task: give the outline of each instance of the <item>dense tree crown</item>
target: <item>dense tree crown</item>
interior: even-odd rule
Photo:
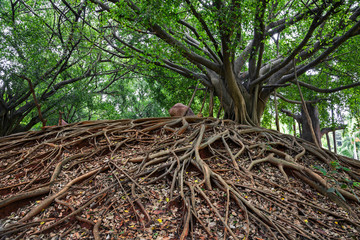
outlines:
[[[246,124],[258,125],[270,96],[276,88],[287,86],[288,83],[295,83],[296,78],[315,68],[336,65],[338,48],[347,41],[360,33],[359,8],[357,1],[210,1],[108,1],[102,2],[94,0],[95,11],[103,23],[98,29],[102,31],[107,45],[111,45],[111,52],[125,56],[130,56],[169,69],[189,78],[200,81],[214,92],[221,102],[227,117]],[[333,91],[320,89],[310,83],[300,81],[299,84],[314,91]]]
[[[7,1],[2,3],[0,45],[2,63],[1,70],[1,106],[0,111],[2,135],[30,128],[40,121],[27,82],[32,82],[45,117],[52,119],[59,110],[66,111],[66,117],[75,121],[96,116],[101,118],[142,117],[165,114],[164,107],[168,108],[178,101],[186,101],[189,97],[178,92],[199,82],[217,97],[218,104],[224,109],[225,117],[244,124],[258,125],[276,89],[281,99],[300,100],[297,82],[301,87],[305,100],[328,99],[320,103],[320,116],[329,117],[327,106],[329,102],[333,109],[344,109],[341,104],[345,99],[350,107],[358,105],[357,100],[359,80],[358,62],[359,52],[357,45],[360,31],[360,8],[357,1],[345,0],[332,1],[272,0],[250,1],[206,1],[202,0],[168,1],[93,0],[87,1],[64,0],[60,1]],[[202,105],[199,98],[200,94],[194,103]],[[350,109],[351,113],[356,113],[358,107]],[[289,110],[301,111],[299,106]],[[349,92],[333,94],[345,89]]]

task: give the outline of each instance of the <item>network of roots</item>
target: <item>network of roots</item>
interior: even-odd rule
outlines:
[[[183,118],[161,118],[108,121],[90,121],[18,134],[0,138],[0,238],[21,239],[50,239],[57,236],[66,239],[278,239],[356,239],[360,236],[360,190],[356,183],[360,181],[360,162],[339,156],[292,136],[261,128],[239,125],[231,121],[208,118],[187,117]]]

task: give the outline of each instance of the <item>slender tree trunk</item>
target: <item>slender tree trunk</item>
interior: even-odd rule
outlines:
[[[320,135],[320,129],[319,127],[318,136],[315,132],[313,127],[313,123],[308,110],[307,105],[303,97],[299,83],[297,77],[295,60],[293,60],[294,69],[295,73],[295,78],[297,85],[298,89],[302,104],[302,109],[304,110],[304,114],[302,114],[303,116],[305,115],[307,121],[308,127],[309,127],[313,142],[320,148],[321,147],[320,142],[318,139],[318,138]],[[305,120],[303,123],[303,127],[305,124]],[[304,128],[303,131],[304,133]]]
[[[293,120],[293,132],[295,138],[296,136],[296,122],[294,118]]]
[[[213,113],[214,103],[213,99],[214,97],[214,92],[211,88],[210,90],[210,94],[209,105],[209,117],[213,117]]]
[[[311,129],[309,125],[309,120],[308,120],[304,109],[302,107],[301,112],[302,132],[301,137],[306,140],[315,143],[314,138],[314,134],[316,140],[320,147],[321,145],[321,134],[320,127],[319,114],[316,106],[311,105],[313,104],[307,103],[306,105],[308,112],[310,120],[311,125]]]
[[[353,141],[354,148],[353,152],[354,156],[354,159],[358,159],[358,157],[356,145],[356,137],[355,133],[353,133],[354,143]]]
[[[336,137],[336,133],[335,135],[336,131],[334,129],[333,134],[333,138],[334,148],[334,152],[337,153]]]
[[[276,116],[275,114],[276,124],[277,131],[281,132],[280,131],[279,120],[278,108],[277,103],[277,96],[276,91],[275,89],[274,96],[275,112]]]
[[[331,152],[331,148],[330,139],[328,133],[326,133],[326,138],[329,152],[330,150]]]

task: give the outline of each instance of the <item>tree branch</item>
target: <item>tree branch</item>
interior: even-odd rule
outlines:
[[[340,130],[342,130],[346,128],[348,126],[344,124],[341,125],[336,127],[334,127],[322,128],[320,134],[321,132],[321,136],[320,137],[324,136],[323,135],[333,131]]]
[[[210,30],[205,22],[201,16],[196,10],[189,0],[185,0],[194,16],[196,17],[204,29],[206,33],[210,39],[213,44],[215,48],[218,53],[219,57],[222,58],[222,55],[219,50],[219,46],[218,46],[217,42],[213,36]]]
[[[285,109],[281,109],[280,111],[284,113],[288,116],[293,118],[298,122],[302,121],[301,120],[301,116],[299,114],[295,114],[291,112],[290,111]]]
[[[183,20],[179,20],[178,22],[186,27],[192,31],[199,41],[201,41],[204,45],[206,49],[211,55],[211,57],[219,63],[221,63],[222,62],[220,58],[216,55],[204,40],[203,41],[199,34],[194,27],[190,25],[190,24]]]
[[[298,104],[302,104],[302,102],[301,101],[291,100],[287,98],[286,98],[282,95],[278,93],[277,94],[276,96],[283,100],[284,101],[289,102],[287,103]],[[305,103],[308,103],[315,104],[321,101],[327,100],[329,99],[315,99],[317,100],[305,101]]]
[[[299,82],[300,86],[307,88],[316,92],[323,93],[332,93],[340,91],[346,89],[353,88],[359,86],[360,86],[360,82],[358,82],[343,86],[331,89],[323,89],[319,88],[307,83],[300,81]],[[291,80],[292,83],[295,83],[295,80]]]
[[[343,43],[350,38],[360,33],[359,31],[360,29],[360,21],[359,21],[342,36],[338,38],[334,41],[332,46],[326,49],[322,54],[306,65],[302,67],[298,70],[298,75],[300,75],[304,73],[308,70],[313,68],[317,65],[324,61],[324,59],[328,56],[334,51]],[[280,81],[280,83],[282,83],[293,80],[294,78],[294,73],[293,73],[283,77]]]
[[[167,43],[172,46],[180,52],[182,56],[183,56],[195,64],[200,64],[218,73],[222,72],[221,71],[221,68],[219,64],[212,62],[201,56],[191,51],[185,46],[180,42],[174,38],[165,31],[158,25],[156,24],[152,24],[151,28],[155,33],[156,36],[163,40]]]
[[[326,16],[321,16],[321,11],[316,15],[315,15],[311,25],[306,35],[299,45],[295,48],[287,58],[280,64],[266,74],[258,78],[250,83],[250,88],[254,87],[257,84],[259,84],[263,82],[275,73],[277,72],[288,64],[294,59],[296,55],[300,52],[310,39],[311,38],[313,33],[318,26],[327,19],[334,10],[342,4],[338,2],[324,15]],[[298,76],[302,73],[299,71]]]
[[[262,59],[262,51],[259,51],[259,49],[263,50],[263,47],[260,46],[264,44],[262,42],[264,35],[265,28],[264,21],[264,16],[266,8],[266,2],[263,0],[257,4],[254,22],[254,35],[250,52],[249,63],[249,71],[250,81],[252,81],[256,78],[259,77],[259,73]],[[256,66],[256,55],[258,52],[258,62]]]

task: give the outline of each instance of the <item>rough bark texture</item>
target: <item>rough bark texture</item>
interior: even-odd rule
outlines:
[[[300,131],[300,137],[310,142],[314,142],[309,124],[303,108],[301,108],[301,114],[295,114],[287,110],[283,109],[281,111],[291,117],[295,119],[299,124],[301,128],[299,129]],[[306,103],[307,109],[309,113],[311,120],[313,129],[317,138],[317,140],[321,147],[321,136],[322,136],[320,128],[319,112],[318,111],[317,106],[310,103]]]
[[[312,124],[313,129],[315,133],[317,140],[321,147],[321,133],[320,126],[319,113],[316,105],[313,105],[307,102],[306,106],[310,116]],[[306,118],[306,116],[302,107],[301,109],[301,118],[300,120],[302,124],[302,131],[301,138],[302,138],[310,142],[314,142],[311,132],[310,127]]]

